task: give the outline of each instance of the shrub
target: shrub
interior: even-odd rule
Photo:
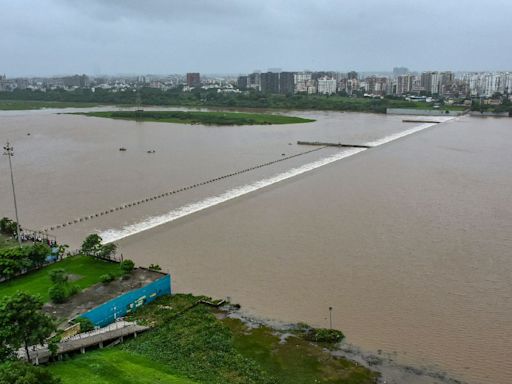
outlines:
[[[50,298],[52,302],[57,304],[65,302],[68,296],[66,292],[66,290],[63,284],[54,284],[54,285],[50,287],[48,293]]]
[[[161,267],[157,264],[150,264],[148,268],[149,270],[156,271],[161,271]]]
[[[77,317],[79,318],[75,319],[75,323],[81,324],[80,325],[80,333],[86,332],[90,331],[94,329],[94,325],[90,319],[81,317]]]
[[[54,284],[60,284],[64,283],[68,281],[68,277],[66,274],[64,269],[56,269],[54,270],[53,270],[49,273],[50,279]]]
[[[124,275],[130,274],[133,270],[135,266],[134,262],[132,260],[126,259],[120,263],[120,267]]]
[[[105,284],[107,284],[115,279],[115,278],[112,274],[108,273],[100,276],[100,281]]]
[[[305,331],[304,335],[304,339],[310,341],[328,343],[332,343],[332,344],[340,342],[345,338],[344,334],[341,331],[333,329],[328,329],[322,328],[318,329],[310,328]]]
[[[69,297],[76,294],[80,292],[80,287],[77,285],[72,285],[74,286],[69,286],[68,289],[67,293],[67,297]]]

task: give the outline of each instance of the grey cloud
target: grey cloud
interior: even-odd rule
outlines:
[[[192,71],[227,73],[247,72],[257,68],[279,67],[296,70],[305,68],[343,70],[388,70],[395,65],[405,65],[415,69],[512,69],[512,43],[509,37],[512,2],[505,0],[489,0],[484,3],[474,0],[442,0],[426,2],[403,0],[152,0],[145,1],[125,0],[0,0],[2,19],[0,26],[0,72],[12,76],[39,74],[45,75],[82,72],[127,73],[170,73]]]

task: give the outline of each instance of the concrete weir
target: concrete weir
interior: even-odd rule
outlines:
[[[428,120],[410,119],[403,119],[402,122],[405,123],[428,123],[437,124],[442,123],[439,121],[432,120]]]
[[[316,142],[301,141],[297,141],[297,144],[300,145],[322,146],[325,147],[337,147],[358,148],[370,148],[372,147],[368,145],[358,144],[353,144],[333,143],[320,142],[314,141]]]
[[[109,209],[94,215],[88,215],[60,225],[60,227],[68,226],[101,216],[116,212],[124,209],[130,207],[150,202],[174,194],[196,188],[207,184],[245,173],[257,169],[290,159],[308,154],[322,149],[328,146],[349,146],[347,145],[336,145],[317,143],[308,145],[314,145],[321,146],[321,148],[317,148],[285,157],[265,163],[254,166],[221,176],[170,191],[157,195],[145,198],[141,200],[129,203],[125,203],[117,207]],[[369,148],[363,146],[351,145],[351,147]],[[44,229],[53,228],[59,228],[59,226],[54,225]],[[299,142],[300,145],[303,142]]]

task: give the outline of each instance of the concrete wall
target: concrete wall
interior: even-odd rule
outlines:
[[[470,112],[471,117],[472,116],[479,117],[491,116],[492,117],[510,117],[509,112],[496,113],[494,112],[485,112],[474,111]]]
[[[95,326],[103,327],[112,323],[118,318],[125,316],[134,311],[139,307],[153,301],[160,296],[171,294],[171,278],[169,274],[141,288],[127,292],[81,315],[80,317],[87,318],[92,321]]]
[[[465,111],[449,111],[446,114],[446,110],[441,109],[437,110],[429,110],[409,108],[387,108],[386,113],[394,115],[411,115],[434,116],[459,116],[465,113]]]

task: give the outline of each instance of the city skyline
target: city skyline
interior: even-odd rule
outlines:
[[[0,0],[0,6],[5,17],[0,28],[3,37],[0,41],[3,59],[0,65],[0,73],[6,73],[9,77],[50,76],[79,73],[111,75],[145,73],[155,74],[196,72],[216,74],[249,73],[257,68],[281,67],[291,71],[326,69],[341,71],[382,72],[400,65],[419,71],[438,70],[471,72],[512,70],[512,43],[502,33],[508,29],[508,16],[512,11],[512,4],[503,0],[491,0],[483,7],[480,2],[468,1],[462,6],[457,1],[432,2],[422,5],[399,0],[384,3],[373,0],[337,2],[333,1],[253,1],[239,2],[232,0],[220,1],[151,1],[150,6],[133,1],[87,2],[52,0],[37,2],[30,0],[11,2]],[[484,19],[493,21],[483,28],[479,27]]]

